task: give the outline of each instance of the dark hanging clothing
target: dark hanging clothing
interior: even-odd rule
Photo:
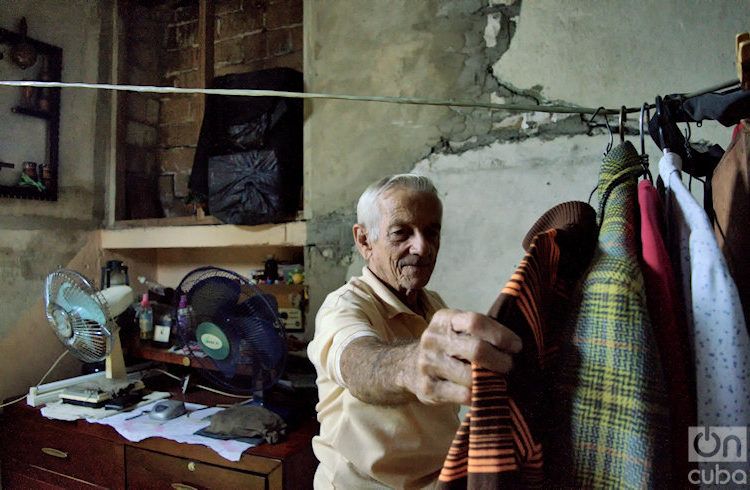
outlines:
[[[438,488],[494,488],[541,487],[545,482],[543,450],[544,441],[557,436],[549,429],[550,411],[556,408],[550,394],[550,357],[558,347],[556,324],[565,314],[570,293],[592,256],[597,234],[595,211],[585,202],[567,202],[554,207],[540,218],[524,239],[526,255],[490,310],[489,315],[505,325],[521,337],[524,347],[514,358],[514,369],[505,376],[472,365],[472,405],[453,441],[439,478]]]
[[[739,125],[731,144],[715,171],[711,180],[713,191],[713,207],[715,212],[714,231],[718,242],[738,290],[746,324],[750,326],[750,124],[750,120],[745,120]]]

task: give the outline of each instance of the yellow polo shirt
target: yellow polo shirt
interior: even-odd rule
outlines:
[[[420,290],[420,299],[427,312],[426,319],[414,313],[394,295],[366,266],[361,277],[352,278],[348,283],[328,295],[317,315],[314,339],[308,346],[308,356],[316,369],[319,401],[316,407],[321,433],[312,439],[313,450],[320,463],[315,476],[315,489],[421,488],[433,486],[459,424],[457,404],[425,405],[417,401],[400,405],[382,406],[365,403],[351,395],[341,378],[340,357],[346,346],[355,339],[364,336],[374,336],[387,343],[400,339],[418,339],[426,328],[434,312],[446,306],[435,292]]]

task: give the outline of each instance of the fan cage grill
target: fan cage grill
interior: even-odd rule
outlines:
[[[177,298],[186,295],[192,311],[188,328],[177,330],[191,360],[191,366],[199,368],[204,378],[216,385],[232,393],[247,395],[270,388],[282,374],[286,363],[286,331],[278,313],[275,298],[262,292],[244,276],[218,267],[209,266],[193,270],[184,277],[177,289]],[[198,344],[196,329],[203,323],[213,324],[230,338],[230,350],[226,360],[218,360],[206,355]]]
[[[60,269],[48,275],[45,281],[45,314],[49,324],[60,341],[69,349],[71,353],[83,362],[98,362],[103,360],[110,354],[112,347],[112,338],[116,331],[116,326],[110,315],[109,307],[98,291],[86,277],[75,271],[67,269]],[[68,318],[70,332],[60,324],[62,318]],[[92,315],[99,317],[103,322],[87,317]]]

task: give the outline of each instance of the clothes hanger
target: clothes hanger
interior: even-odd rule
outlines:
[[[605,150],[603,154],[605,157],[611,150],[613,146],[614,140],[614,132],[609,124],[607,116],[605,107],[601,106],[596,109],[592,116],[587,123],[590,130],[597,127],[601,127],[601,125],[598,125],[593,122],[597,115],[601,112],[604,118],[604,122],[609,134],[609,141]],[[598,187],[598,183],[591,191],[587,201],[590,205],[592,198]]]
[[[643,168],[644,175],[653,185],[653,178],[649,168],[649,157],[645,150],[644,114],[646,116],[646,120],[650,120],[650,111],[648,103],[644,103],[640,109],[639,123],[640,145],[640,152],[641,164]]]

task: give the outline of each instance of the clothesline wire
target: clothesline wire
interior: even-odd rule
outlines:
[[[289,98],[346,100],[419,105],[477,108],[525,112],[538,112],[568,114],[598,114],[615,115],[620,113],[620,109],[578,107],[570,105],[512,104],[446,99],[399,96],[378,96],[266,90],[248,89],[187,88],[175,87],[68,82],[14,81],[0,81],[0,86],[51,88],[77,88],[149,93],[174,94],[195,94],[257,97],[262,96],[273,96]],[[691,93],[684,94],[685,99],[725,89],[736,85],[740,82],[736,79]],[[625,113],[635,113],[641,111],[640,107],[625,108]],[[650,104],[649,109],[655,106]]]

